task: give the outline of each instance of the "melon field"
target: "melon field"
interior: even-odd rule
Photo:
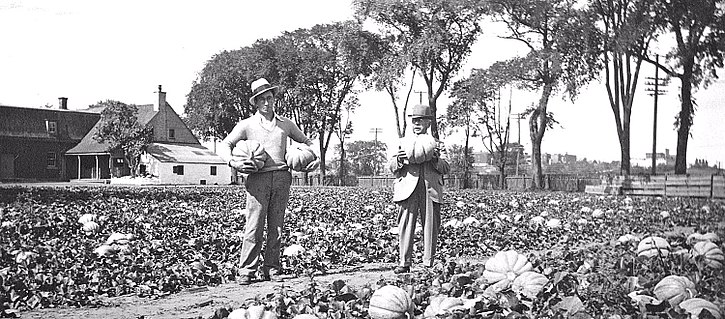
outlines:
[[[285,221],[282,262],[287,283],[257,283],[241,288],[235,282],[245,220],[245,194],[241,187],[156,187],[142,188],[69,186],[65,187],[0,187],[0,317],[21,317],[42,313],[44,318],[77,316],[85,309],[112,308],[114,298],[133,297],[138,304],[174,298],[190,291],[228,287],[243,291],[263,284],[274,288],[233,304],[208,302],[203,309],[177,318],[208,318],[285,319],[310,315],[320,318],[561,318],[722,318],[725,313],[725,245],[725,204],[698,199],[587,195],[582,193],[475,191],[447,190],[442,212],[442,225],[436,265],[426,269],[415,264],[410,274],[393,275],[397,254],[396,216],[390,191],[359,188],[293,188]],[[421,246],[417,241],[415,262],[420,262]],[[384,272],[367,274],[370,264]],[[351,277],[327,277],[347,272]],[[129,317],[118,311],[117,317]]]

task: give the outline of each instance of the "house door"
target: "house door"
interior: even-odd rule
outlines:
[[[14,168],[14,155],[12,154],[0,154],[0,178],[4,179],[5,178],[13,178],[15,177]]]

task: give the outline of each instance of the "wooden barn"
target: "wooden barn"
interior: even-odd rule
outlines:
[[[61,97],[59,101],[59,108],[37,108],[6,106],[0,105],[0,181],[26,181],[30,180],[47,181],[67,181],[75,173],[67,171],[68,165],[64,156],[65,152],[77,145],[88,133],[100,118],[100,114],[85,110],[67,110],[67,98]]]

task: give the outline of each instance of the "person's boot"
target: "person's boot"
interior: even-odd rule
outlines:
[[[394,273],[396,274],[409,273],[410,271],[410,266],[398,266],[394,269]]]
[[[250,285],[252,282],[251,277],[246,275],[240,275],[237,279],[237,283],[240,285]]]

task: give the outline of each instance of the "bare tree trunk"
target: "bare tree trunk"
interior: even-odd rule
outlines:
[[[688,140],[690,132],[690,128],[693,122],[692,81],[692,65],[685,65],[684,68],[685,71],[681,78],[681,109],[678,116],[678,128],[677,151],[675,163],[675,174],[687,174],[687,150]]]
[[[439,139],[439,135],[437,119],[433,119],[432,123],[431,124],[431,134],[435,139]],[[429,106],[433,115],[435,116],[437,114],[437,110],[436,99],[432,98],[429,98]]]
[[[470,175],[469,168],[469,164],[468,160],[469,154],[469,129],[467,126],[465,132],[466,136],[464,150],[464,179],[463,188],[466,189],[470,187],[469,184]]]
[[[388,94],[390,98],[392,103],[395,116],[397,132],[398,133],[398,137],[401,138],[404,136],[404,132],[405,128],[403,126],[401,129],[400,118],[400,114],[396,101],[395,92],[391,89],[385,89]]]
[[[341,152],[340,156],[339,173],[339,186],[345,186],[345,158],[344,142],[341,142]]]
[[[630,154],[631,136],[630,132],[631,130],[631,105],[628,107],[625,100],[623,107],[621,118],[617,120],[617,130],[620,147],[620,174],[629,175],[631,167],[631,152]],[[620,116],[615,113],[615,117]]]
[[[505,165],[501,165],[500,168],[499,181],[499,185],[501,190],[505,190],[506,188],[506,182]]]
[[[530,119],[529,123],[530,135],[532,143],[532,167],[533,183],[532,187],[535,189],[543,189],[543,171],[541,161],[541,146],[544,134],[548,126],[548,120],[547,111],[548,101],[553,90],[552,84],[547,83],[544,86],[542,94],[537,107]]]
[[[320,146],[320,184],[324,185],[324,181],[326,174],[326,164],[325,157],[326,149],[323,147],[324,143],[324,138],[322,134],[321,133],[319,138]],[[305,175],[305,179],[307,179],[307,175]]]
[[[541,141],[534,143],[532,140],[532,163],[533,175],[532,173],[533,183],[532,188],[537,189],[543,189],[543,173],[541,161]]]
[[[625,175],[629,175],[630,173],[631,162],[630,161],[631,156],[630,153],[630,135],[628,131],[626,134],[620,138],[621,161],[620,170],[620,174]],[[629,131],[629,127],[627,127],[626,130]]]

